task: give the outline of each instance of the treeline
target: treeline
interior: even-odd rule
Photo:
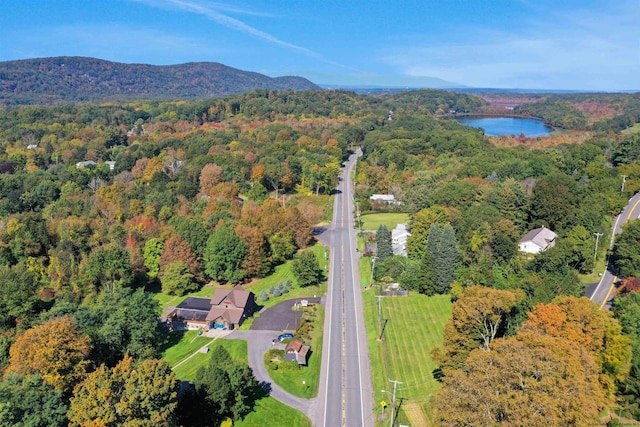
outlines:
[[[537,102],[520,105],[514,109],[514,113],[541,118],[550,126],[565,129],[604,131],[618,132],[632,126],[640,121],[640,93],[633,94],[572,94],[550,95]]]

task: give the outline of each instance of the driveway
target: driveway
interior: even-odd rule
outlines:
[[[286,300],[272,307],[262,310],[259,317],[254,320],[250,330],[275,331],[281,332],[286,331],[294,331],[299,327],[302,315],[302,311],[293,310],[294,304],[299,303],[303,298],[298,299]],[[320,298],[304,298],[311,303],[320,304]]]
[[[301,299],[294,299],[281,302],[275,306],[262,310],[260,317],[256,318],[249,331],[236,330],[228,332],[225,338],[246,340],[248,345],[248,362],[257,380],[268,390],[270,395],[285,404],[304,413],[311,418],[311,414],[315,412],[316,398],[306,399],[294,396],[287,392],[272,381],[264,364],[264,355],[272,346],[273,340],[284,331],[297,329],[300,322],[302,312],[293,310],[294,304],[299,303]],[[321,302],[321,298],[305,298],[308,302],[317,304]]]

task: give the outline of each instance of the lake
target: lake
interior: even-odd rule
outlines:
[[[535,119],[504,117],[461,117],[455,119],[460,123],[464,125],[484,129],[487,136],[512,135],[520,135],[521,133],[528,137],[548,136],[552,129],[545,125],[542,120]]]

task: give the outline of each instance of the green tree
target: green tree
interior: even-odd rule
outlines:
[[[207,245],[205,253],[205,273],[214,280],[235,283],[243,279],[246,273],[240,268],[247,251],[246,247],[233,230],[227,226],[223,226],[210,236]]]
[[[307,250],[295,255],[291,265],[291,269],[297,281],[299,286],[303,287],[316,285],[320,282],[322,275],[319,263],[314,252]]]
[[[455,278],[455,272],[460,260],[460,256],[454,231],[451,225],[446,224],[442,229],[438,243],[438,248],[436,252],[428,254],[434,261],[434,265],[436,273],[436,282],[435,293],[442,294],[448,293]]]
[[[97,291],[105,287],[114,288],[118,286],[128,286],[133,278],[133,269],[130,263],[129,252],[124,248],[114,244],[111,244],[94,249],[88,257],[84,269],[84,277],[87,284],[91,286]]]
[[[163,243],[159,239],[155,238],[150,238],[145,244],[143,254],[145,267],[148,269],[148,273],[149,277],[153,279],[157,278],[158,274],[160,270],[160,260],[164,247]]]
[[[621,233],[617,236],[613,250],[613,254],[612,261],[620,277],[636,277],[640,276],[640,251],[637,250],[640,245],[640,220],[633,220],[624,225]]]
[[[177,261],[166,266],[164,274],[161,280],[162,288],[163,293],[180,296],[199,290],[199,286],[194,277],[189,271],[186,265],[182,261]]]
[[[434,223],[444,224],[450,220],[443,208],[436,206],[432,207],[423,209],[417,213],[411,222],[410,228],[411,232],[411,236],[407,240],[407,252],[409,257],[415,259],[422,259],[426,252],[427,240],[431,225]]]
[[[68,414],[71,426],[143,426],[176,426],[177,393],[179,388],[179,383],[168,364],[163,360],[146,359],[134,364],[133,359],[127,356],[111,370],[103,364],[94,372],[75,390]]]
[[[0,383],[0,427],[30,426],[35,427],[64,427],[67,423],[67,406],[61,391],[57,391],[37,374],[25,377],[14,373],[6,376]]]
[[[376,257],[378,262],[382,262],[389,257],[393,256],[392,241],[392,234],[385,225],[380,225],[376,233]]]
[[[640,396],[640,293],[635,291],[623,296],[617,296],[613,302],[612,309],[614,316],[618,321],[624,333],[631,339],[632,356],[630,370],[627,379],[623,382],[618,384],[618,394],[621,398],[623,410],[627,411],[636,419],[640,419],[640,408],[637,403]]]

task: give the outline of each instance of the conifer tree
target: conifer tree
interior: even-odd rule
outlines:
[[[389,257],[393,256],[392,241],[392,234],[385,225],[380,225],[376,233],[376,242],[377,246],[376,255],[376,262],[380,263]]]

